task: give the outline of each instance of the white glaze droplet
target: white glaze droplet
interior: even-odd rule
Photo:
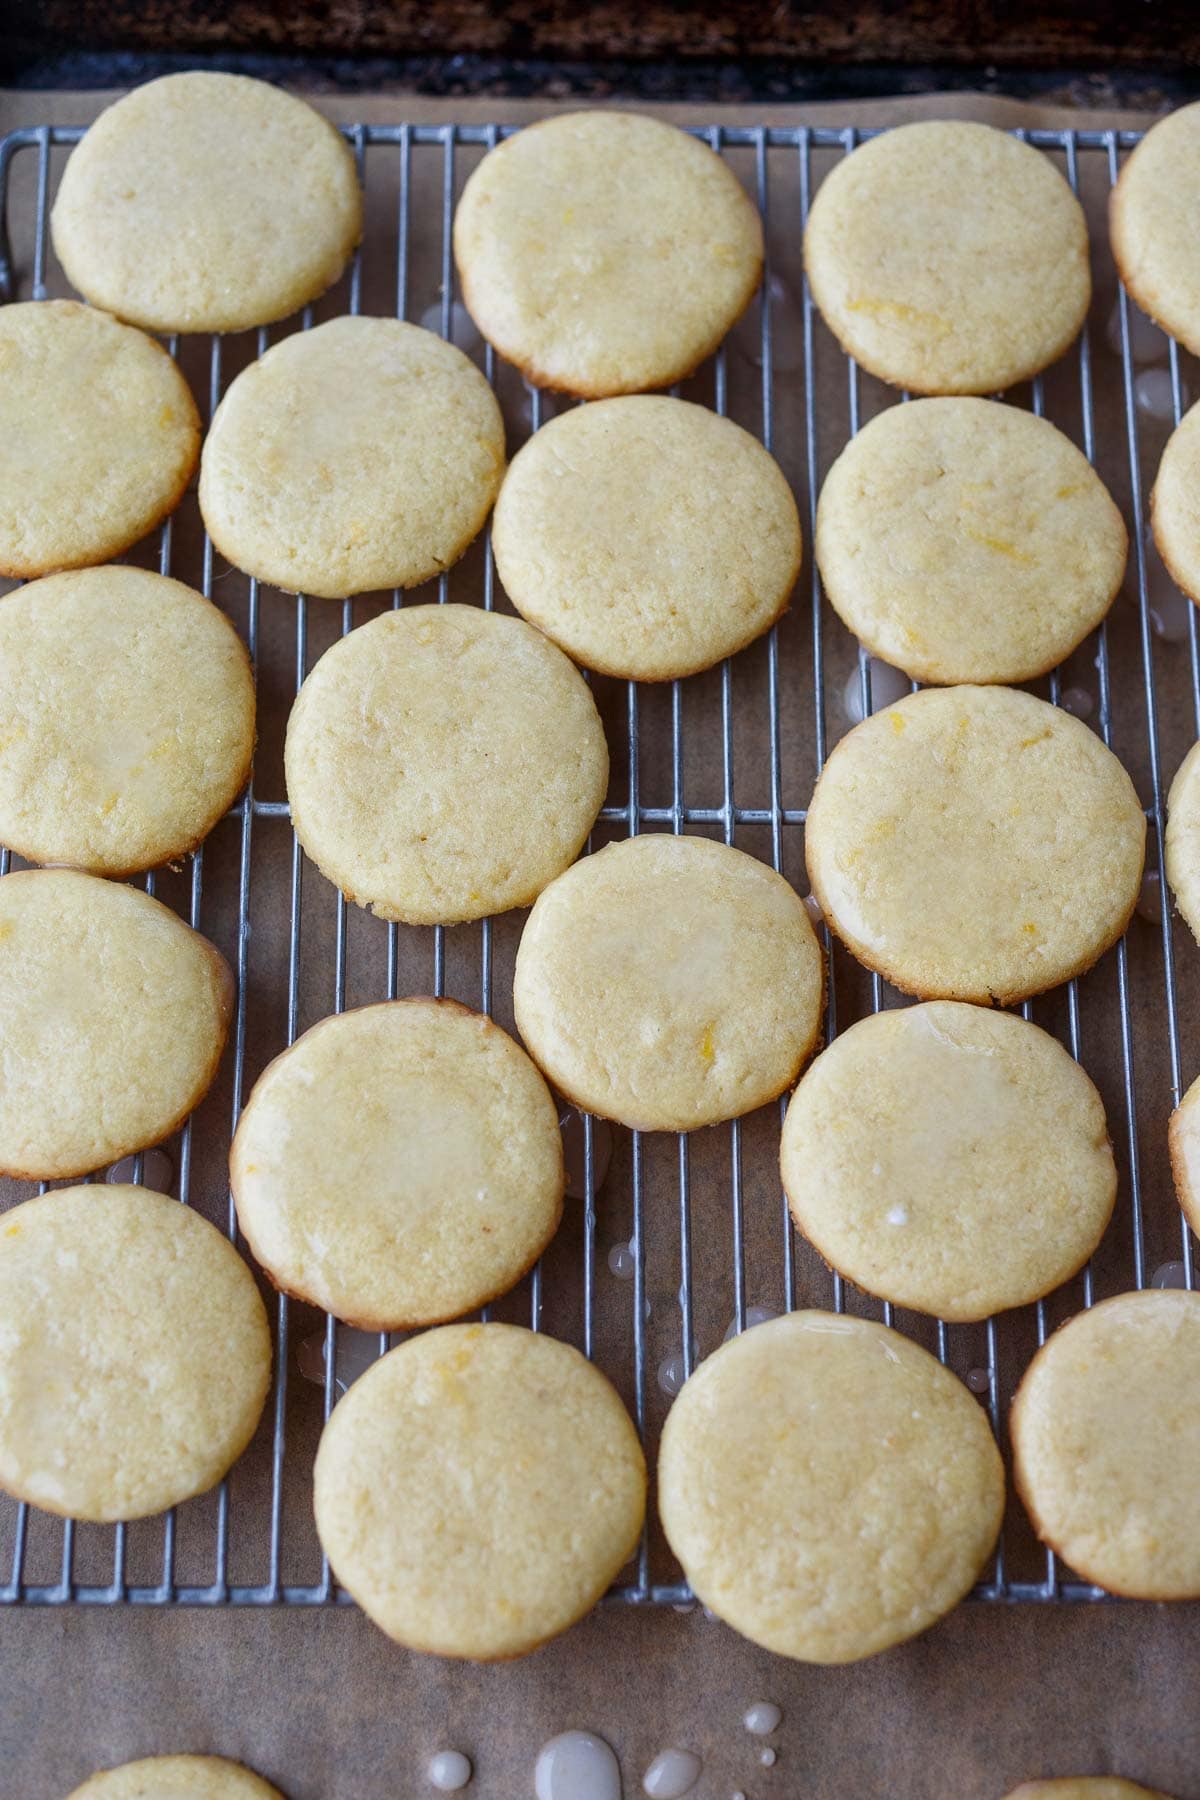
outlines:
[[[1139,917],[1149,923],[1158,926],[1161,920],[1161,884],[1158,871],[1152,869],[1145,872],[1140,888],[1135,910]]]
[[[158,1146],[142,1153],[141,1183],[159,1193],[170,1194],[174,1177],[174,1166],[170,1155]],[[106,1177],[107,1182],[117,1184],[134,1184],[136,1157],[130,1156],[121,1159],[110,1168]]]
[[[536,1800],[621,1800],[621,1780],[617,1759],[608,1744],[594,1733],[580,1730],[569,1730],[546,1742],[539,1753],[535,1767],[534,1784]]]
[[[1156,635],[1168,642],[1179,642],[1187,639],[1193,603],[1180,592],[1153,547],[1148,547],[1146,566],[1146,591],[1151,626]],[[1127,589],[1134,604],[1140,604],[1137,568],[1133,566],[1127,579]]]
[[[1142,310],[1129,301],[1128,306],[1128,324],[1131,356],[1135,364],[1163,361],[1167,348],[1165,335]],[[1114,305],[1107,324],[1106,335],[1109,346],[1119,357],[1122,353],[1121,302],[1119,296]]]
[[[567,1197],[578,1200],[586,1200],[588,1196],[587,1144],[588,1134],[584,1114],[574,1106],[567,1106],[560,1112],[559,1125],[563,1143]],[[598,1193],[606,1178],[611,1158],[612,1134],[607,1121],[593,1117],[591,1124],[591,1172],[593,1197]]]
[[[770,300],[771,354],[772,369],[777,374],[795,373],[803,366],[803,338],[794,323],[801,317],[801,309],[789,286],[780,275],[772,271],[766,284]],[[732,340],[752,365],[759,368],[763,366],[761,315],[757,304],[752,306]]]
[[[464,1753],[454,1750],[444,1750],[436,1753],[429,1762],[427,1772],[429,1782],[435,1789],[445,1792],[455,1792],[464,1788],[471,1782],[473,1771],[471,1761]]]
[[[1159,1266],[1153,1273],[1151,1285],[1160,1289],[1173,1288],[1182,1289],[1186,1287],[1186,1267],[1181,1261],[1172,1261]]]
[[[771,1308],[759,1306],[750,1306],[745,1313],[745,1329],[748,1330],[776,1318],[778,1314]],[[735,1318],[730,1323],[724,1335],[724,1341],[728,1342],[737,1335],[737,1323]]]
[[[613,1244],[608,1254],[608,1267],[614,1276],[623,1281],[632,1280],[636,1269],[636,1258],[630,1242]]]
[[[987,1369],[978,1368],[970,1371],[966,1378],[967,1387],[974,1393],[981,1394],[990,1390],[990,1376]]]
[[[541,394],[537,404],[539,426],[555,416],[554,394],[547,390],[538,390],[523,378],[513,386],[503,381],[496,390],[508,432],[513,438],[522,439],[531,433],[534,423],[535,395]]]
[[[910,680],[900,671],[873,656],[870,663],[871,712],[876,713],[910,692]],[[843,706],[846,718],[852,723],[859,723],[864,717],[862,682],[859,666],[855,666],[847,679],[843,692]]]
[[[772,1767],[775,1763],[777,1759],[777,1752],[772,1748],[768,1746],[761,1751],[759,1757],[760,1764],[765,1767]]]
[[[902,1226],[908,1223],[908,1214],[906,1208],[902,1205],[895,1205],[887,1212],[887,1222],[894,1226]]]
[[[658,1365],[657,1378],[660,1389],[671,1398],[677,1395],[684,1383],[685,1376],[682,1354],[676,1353],[662,1359]]]
[[[299,1371],[306,1380],[321,1386],[324,1381],[324,1330],[310,1334],[299,1342],[296,1353],[296,1360]]]
[[[536,410],[540,423],[544,424],[551,418],[555,416],[556,408],[554,391],[538,387],[523,377],[521,383],[527,417],[531,425]]]
[[[343,1325],[338,1328],[337,1341],[337,1375],[348,1382],[355,1380],[378,1359],[380,1352],[380,1334],[376,1332],[367,1332]]]
[[[1085,720],[1091,716],[1095,705],[1092,694],[1082,687],[1072,686],[1064,690],[1061,695],[1061,708],[1076,717]]]
[[[1183,642],[1188,636],[1189,616],[1192,603],[1179,593],[1169,594],[1160,594],[1149,610],[1151,627],[1155,635],[1167,642]]]
[[[470,354],[482,346],[482,338],[465,306],[459,301],[453,301],[450,311],[449,341],[465,353]],[[443,335],[443,303],[439,298],[424,310],[419,321],[421,327],[439,336]]]
[[[378,1359],[380,1352],[380,1334],[363,1332],[343,1325],[337,1327],[335,1349],[335,1391],[341,1394]],[[297,1349],[297,1365],[301,1374],[315,1385],[324,1386],[327,1344],[325,1328],[321,1328],[301,1341]],[[402,1334],[393,1334],[393,1343]]]
[[[1135,400],[1138,410],[1150,418],[1174,423],[1174,396],[1170,370],[1164,367],[1152,367],[1143,370],[1136,376],[1134,384]],[[1181,411],[1187,409],[1190,397],[1182,380],[1180,386]]]
[[[744,1728],[750,1733],[759,1736],[767,1736],[777,1729],[782,1719],[782,1711],[776,1704],[766,1701],[756,1701],[747,1710],[743,1717]]]
[[[671,1748],[658,1753],[644,1773],[642,1785],[644,1792],[654,1800],[679,1800],[691,1791],[700,1777],[703,1766],[699,1757],[692,1752],[675,1748]]]
[[[819,901],[815,895],[811,893],[803,897],[803,904],[814,929],[818,929],[824,924],[824,915]]]

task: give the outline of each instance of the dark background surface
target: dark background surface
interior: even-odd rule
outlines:
[[[783,0],[723,0],[711,6],[631,0],[302,0],[290,5],[248,0],[0,0],[0,85],[65,88],[117,86],[183,66],[230,68],[302,85],[350,90],[397,86],[421,93],[600,98],[608,95],[718,102],[854,97],[963,88],[1079,105],[1164,107],[1200,94],[1200,8],[1191,0],[1062,0],[1050,5],[1011,4],[1001,0],[868,0],[807,6]]]

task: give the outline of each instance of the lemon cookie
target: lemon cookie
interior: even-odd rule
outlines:
[[[147,1758],[96,1773],[72,1793],[67,1800],[284,1800],[277,1789],[241,1765],[216,1756],[173,1755]]]
[[[267,83],[230,74],[192,71],[145,83],[104,110],[68,159],[51,217],[54,248],[70,281],[93,304],[155,332],[225,332],[268,323],[288,315],[323,292],[340,274],[362,231],[362,198],[352,153],[338,130],[306,103]]]
[[[138,569],[114,565],[45,577],[0,600],[0,841],[31,861],[67,864],[114,876],[147,869],[189,853],[207,834],[246,783],[254,744],[255,695],[249,659],[231,623],[217,607],[184,584]]]
[[[526,905],[578,855],[602,803],[608,780],[608,753],[600,718],[585,681],[563,654],[523,621],[461,605],[410,607],[383,615],[337,642],[320,660],[301,689],[287,726],[284,768],[294,827],[307,854],[349,898],[389,919],[422,924],[458,922]]]
[[[504,466],[504,426],[492,389],[467,356],[432,333],[395,319],[346,316],[277,343],[235,379],[217,409],[202,455],[199,500],[206,527],[220,553],[244,572],[286,590],[339,599],[366,590],[416,587],[455,562],[479,532],[498,490]]]
[[[1096,734],[1077,719],[1022,691],[998,687],[929,689],[904,698],[855,727],[837,745],[819,777],[806,820],[806,856],[811,884],[827,921],[858,958],[901,989],[917,995],[1007,1005],[1081,974],[1123,933],[1136,904],[1143,866],[1145,819],[1129,776]]]
[[[514,1041],[487,1017],[449,1000],[407,999],[369,1006],[324,1019],[269,1065],[254,1087],[234,1138],[229,1167],[240,1225],[258,1261],[278,1286],[364,1329],[386,1331],[438,1322],[469,1312],[514,1285],[536,1260],[559,1224],[564,1188],[563,1153],[555,1103],[534,1065]]]
[[[1116,1296],[1073,1318],[1049,1339],[1030,1364],[1014,1399],[1010,1419],[1014,1482],[1039,1536],[1085,1579],[1130,1597],[1159,1600],[1200,1596],[1200,1295],[1185,1289],[1148,1290]]]
[[[1175,1190],[1181,1209],[1193,1230],[1200,1229],[1200,1078],[1191,1084],[1170,1118],[1168,1128],[1169,1151]]]
[[[1189,598],[1200,603],[1200,404],[1185,414],[1165,445],[1151,495],[1151,520],[1155,544],[1170,576]]]
[[[1006,1800],[1169,1800],[1168,1796],[1118,1777],[1067,1777],[1024,1782],[1008,1796]]]
[[[0,1172],[23,1178],[64,1178],[90,1171],[164,1139],[204,1096],[216,1072],[231,1016],[233,983],[226,961],[213,946],[161,903],[136,889],[66,869],[14,872],[0,879],[0,1012],[5,1022],[4,1078],[0,1085]]]
[[[1119,511],[1084,455],[1048,421],[1014,407],[976,398],[942,398],[891,407],[870,421],[849,443],[826,477],[816,517],[816,555],[828,597],[845,624],[872,652],[923,683],[1022,682],[1058,665],[1105,616],[1123,580],[1129,539]]]
[[[1172,782],[1168,796],[1168,813],[1165,837],[1166,874],[1180,912],[1196,937],[1200,940],[1200,742],[1188,752]]]
[[[518,1657],[567,1628],[591,1608],[632,1553],[642,1529],[646,1468],[635,1429],[618,1395],[605,1377],[573,1348],[543,1334],[496,1323],[441,1327],[410,1340],[374,1364],[335,1408],[322,1436],[314,1469],[317,1531],[337,1577],[382,1631],[413,1649],[481,1661]]]
[[[675,127],[639,114],[592,111],[557,116],[526,127],[491,150],[467,180],[454,220],[453,244],[464,300],[481,333],[534,383],[592,398],[666,387],[688,375],[711,353],[747,306],[761,278],[764,238],[759,214],[725,163],[700,141]]]
[[[860,146],[827,174],[812,205],[804,243],[805,268],[816,304],[839,342],[868,371],[893,384],[924,394],[987,394],[1029,378],[1063,355],[1085,321],[1091,294],[1087,228],[1080,204],[1048,157],[1005,132],[978,123],[929,120],[889,129]]]
[[[165,350],[147,336],[89,307],[65,300],[14,304],[0,308],[0,575],[25,578],[106,560],[133,545],[173,510],[188,484],[200,450],[200,421],[189,387]]]
[[[95,1773],[69,1796],[67,1800],[283,1800],[281,1792],[241,1765],[216,1756],[173,1755],[147,1758]]]
[[[1102,1102],[1090,1078],[1052,1036],[1017,1016],[955,1002],[932,1002],[868,1016],[838,1036],[805,1073],[790,1103],[782,1134],[781,1173],[794,1221],[832,1266],[867,1291],[892,1302],[955,1321],[974,1320],[1032,1301],[1069,1279],[1091,1254],[1111,1218],[1117,1177]]]
[[[538,1064],[561,1092],[584,1109],[638,1129],[684,1131],[743,1114],[771,1100],[789,1086],[817,1040],[823,1009],[823,961],[806,910],[787,880],[750,855],[707,838],[655,834],[620,841],[583,860],[547,888],[526,922],[515,965],[514,1006],[517,1027]]]
[[[209,1489],[224,1475],[251,1439],[270,1385],[271,1345],[266,1313],[250,1272],[228,1239],[193,1211],[145,1187],[102,1185],[58,1189],[0,1214],[0,1435],[0,1486],[16,1497],[63,1516],[105,1522],[145,1517]]]
[[[493,549],[502,583],[519,612],[583,664],[613,676],[658,681],[699,672],[739,649],[770,627],[787,605],[801,562],[801,528],[794,498],[778,465],[759,442],[735,423],[700,406],[661,396],[631,396],[574,409],[545,424],[516,456],[500,491],[493,527]]]
[[[773,1652],[815,1663],[846,1663],[871,1655],[922,1631],[954,1606],[972,1585],[999,1531],[1004,1505],[1004,1470],[984,1412],[955,1376],[917,1345],[875,1322],[806,1310],[771,1320],[726,1343],[700,1365],[675,1400],[663,1429],[658,1466],[658,1509],[668,1540],[698,1598],[735,1630]]]
[[[1110,197],[1109,220],[1113,253],[1123,284],[1140,307],[1189,350],[1200,353],[1200,254],[1192,223],[1200,198],[1200,103],[1175,111],[1152,126],[1124,165]]]

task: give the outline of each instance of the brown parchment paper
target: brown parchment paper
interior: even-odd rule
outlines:
[[[457,1745],[474,1757],[480,1800],[529,1795],[539,1744],[569,1725],[599,1730],[618,1751],[629,1796],[656,1750],[679,1743],[705,1760],[696,1800],[804,1795],[827,1800],[994,1800],[1031,1775],[1119,1772],[1188,1800],[1200,1800],[1200,1608],[967,1605],[917,1642],[848,1670],[810,1669],[767,1656],[703,1614],[607,1605],[559,1641],[519,1664],[478,1669],[412,1656],[387,1643],[354,1609],[0,1608],[0,1796],[58,1800],[95,1767],[166,1750],[207,1750],[245,1759],[295,1800],[384,1800],[427,1792],[424,1763],[435,1748]],[[1110,956],[1081,989],[1082,1057],[1104,1093],[1123,1174],[1119,1214],[1095,1264],[1099,1293],[1132,1285],[1130,1098],[1135,1108],[1147,1270],[1181,1253],[1162,1140],[1171,1097],[1161,948],[1155,928],[1135,923],[1128,945],[1136,1092],[1124,1089],[1116,966]],[[247,1005],[247,1081],[283,1045],[286,1026],[290,834],[281,820],[254,823]],[[777,306],[772,442],[807,511],[808,474],[798,332],[800,168],[794,155],[768,158],[772,258],[783,287]],[[889,123],[920,116],[967,116],[1007,125],[1142,125],[1142,117],[1069,113],[958,95],[747,112],[692,106],[648,108],[684,123]],[[654,1371],[679,1345],[676,1141],[648,1139],[643,1174],[647,1213],[647,1416],[651,1444],[666,1408]],[[728,1133],[698,1134],[690,1148],[697,1348],[713,1349],[733,1315]],[[784,807],[805,806],[816,770],[810,573],[807,565],[780,639],[780,779]],[[741,1128],[747,1304],[783,1305],[782,1213],[772,1166],[777,1119],[769,1108]],[[1124,418],[1105,332],[1115,293],[1101,216],[1107,178],[1096,159],[1084,171],[1098,288],[1092,319],[1099,463],[1129,517],[1132,497]],[[290,1582],[317,1578],[307,1483],[322,1397],[295,1368],[296,1347],[317,1329],[317,1314],[292,1308],[283,1575]],[[616,1132],[611,1173],[598,1199],[597,1356],[631,1402],[630,1291],[609,1276],[606,1250],[631,1235],[627,1134]],[[260,798],[282,799],[281,734],[294,683],[295,601],[264,591],[259,618]],[[1136,610],[1123,596],[1110,623],[1114,744],[1150,800],[1149,738]],[[736,804],[762,807],[769,797],[765,645],[739,657],[734,678]],[[339,122],[523,121],[554,109],[546,104],[375,96],[322,97],[316,103]],[[720,675],[684,684],[684,794],[689,807],[721,805]],[[333,891],[305,870],[297,1001],[301,1029],[334,1007]],[[263,1580],[270,1435],[264,1430],[231,1482],[230,1580]],[[418,318],[439,299],[441,214],[435,151],[415,158],[407,317]],[[1185,644],[1153,644],[1162,771],[1168,779],[1195,735]],[[213,1218],[225,1216],[224,1156],[234,1096],[228,1067],[196,1124],[191,1199]],[[201,927],[234,954],[240,836],[232,819],[219,827],[206,850]],[[641,691],[637,777],[643,804],[666,807],[673,799],[669,692]],[[579,1341],[581,1225],[577,1206],[546,1261],[543,1323]],[[363,310],[392,310],[396,184],[370,185]],[[814,383],[819,475],[849,429],[845,365],[818,324]],[[112,95],[0,95],[0,130],[35,123],[86,123]],[[346,1003],[379,996],[384,977],[382,928],[350,909],[346,963]],[[754,430],[764,424],[752,313],[729,347],[730,410]],[[855,659],[847,634],[826,613],[824,698],[830,742],[847,727],[842,694]],[[210,1580],[214,1515],[204,1500],[180,1511],[178,1579]],[[1200,1069],[1195,1000],[1200,957],[1176,930],[1183,1082]],[[630,784],[625,687],[595,684],[613,750],[612,804],[624,804]],[[446,936],[446,992],[479,1004],[478,933]],[[740,1716],[759,1697],[783,1706],[775,1766],[764,1768]],[[1006,1404],[1036,1341],[1031,1313],[1003,1327],[1001,1400]],[[1082,429],[1076,363],[1046,378],[1047,410],[1078,439]],[[431,934],[399,935],[398,991],[429,991]],[[496,922],[493,986],[497,1016],[511,1023],[509,985],[519,917]],[[183,579],[201,579],[194,496],[178,514],[171,569]],[[62,1533],[33,1519],[27,1577],[54,1580]],[[129,1579],[157,1580],[161,1527],[130,1530]],[[802,1244],[795,1248],[798,1301],[829,1305],[829,1277]],[[308,608],[307,667],[340,630],[341,608],[314,601]],[[112,1539],[79,1532],[76,1578],[107,1580]],[[850,1018],[870,1001],[862,972],[837,959],[838,1016]],[[1008,1541],[1017,1574],[1037,1578],[1039,1555],[1014,1507]],[[953,1331],[950,1358],[962,1374],[984,1362],[982,1327]],[[246,630],[246,583],[218,565],[213,593]],[[186,345],[182,361],[203,403],[213,380],[206,347]],[[501,379],[501,396],[517,443],[529,425],[520,385]],[[483,564],[477,551],[451,576],[451,595],[476,598]],[[783,867],[804,888],[801,830],[784,829]],[[1142,420],[1141,473],[1151,472],[1167,426]],[[1068,678],[1097,693],[1094,642],[1073,661]],[[678,1573],[654,1531],[650,1573],[669,1582]],[[162,880],[163,897],[187,911],[188,873]],[[14,210],[29,206],[33,157],[14,176]],[[769,858],[770,831],[749,824],[736,841]],[[1047,1306],[1050,1325],[1079,1306],[1077,1283]],[[18,228],[13,249],[27,290],[33,245]],[[1063,998],[1037,1003],[1040,1021],[1064,1029]],[[219,374],[227,382],[248,351],[229,339]],[[882,391],[863,380],[863,417],[878,409]],[[526,1286],[500,1312],[528,1319]],[[387,602],[367,597],[351,609],[356,624]],[[7,1569],[11,1527],[0,1519],[0,1569]],[[753,151],[732,158],[753,187]],[[457,152],[456,186],[479,153]],[[711,372],[687,391],[711,401]],[[343,310],[343,290],[318,311]]]

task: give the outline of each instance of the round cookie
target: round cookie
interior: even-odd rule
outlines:
[[[0,1086],[0,1172],[24,1179],[59,1179],[92,1171],[164,1139],[197,1105],[215,1077],[232,1011],[233,981],[221,953],[158,901],[136,889],[67,869],[14,872],[0,879],[0,1011],[5,1021],[4,1081]]]
[[[370,590],[415,587],[454,564],[480,530],[498,490],[504,467],[504,425],[489,383],[465,354],[429,331],[396,319],[345,316],[286,338],[236,376],[217,409],[202,454],[199,501],[206,528],[220,553],[242,571],[282,589],[337,599]]]
[[[174,509],[190,480],[200,449],[200,420],[188,385],[167,352],[150,338],[94,309],[68,300],[11,304],[0,308],[0,576],[26,578],[108,560],[135,544]]]
[[[266,1313],[249,1270],[227,1238],[192,1210],[143,1186],[107,1185],[56,1189],[0,1215],[0,1313],[6,1324],[0,1343],[0,1487],[16,1497],[63,1516],[106,1523],[149,1516],[213,1487],[239,1457],[254,1433],[270,1383],[271,1343]]]
[[[1189,751],[1171,783],[1168,796],[1168,815],[1165,836],[1166,874],[1180,912],[1196,937],[1200,940],[1200,742]]]
[[[794,1222],[832,1266],[872,1295],[952,1321],[978,1320],[1039,1298],[1072,1276],[1090,1256],[1112,1216],[1117,1180],[1102,1101],[1089,1077],[1055,1038],[1018,1016],[955,1002],[932,1002],[870,1015],[837,1036],[806,1072],[793,1095],[782,1130],[781,1174]]]
[[[914,693],[859,724],[838,743],[819,777],[806,820],[806,857],[811,884],[826,919],[858,959],[903,990],[923,997],[1008,1005],[1059,984],[1088,969],[1123,933],[1137,901],[1143,867],[1145,819],[1131,781],[1119,762],[1086,724],[1022,691],[999,687],[955,687]]]
[[[1191,600],[1200,603],[1200,415],[1200,404],[1189,409],[1173,432],[1164,448],[1151,495],[1151,521],[1155,544],[1171,578]]]
[[[726,1343],[703,1362],[678,1394],[664,1425],[658,1463],[658,1506],[665,1534],[698,1598],[735,1630],[770,1651],[813,1663],[855,1662],[918,1634],[951,1609],[971,1587],[998,1534],[1004,1507],[1004,1471],[983,1410],[957,1379],[922,1348],[875,1322],[804,1310],[771,1320]]]
[[[823,1011],[823,959],[804,905],[786,879],[756,859],[722,843],[699,837],[651,834],[613,843],[560,875],[538,899],[524,928],[514,970],[514,1010],[517,1027],[536,1061],[557,1089],[581,1108],[637,1129],[685,1131],[750,1112],[787,1089],[816,1043]]]
[[[512,1287],[537,1259],[559,1225],[564,1189],[563,1149],[555,1104],[535,1066],[515,1042],[490,1019],[452,1001],[416,998],[364,1007],[322,1020],[268,1066],[253,1089],[233,1141],[229,1169],[240,1225],[255,1256],[277,1286],[365,1330],[388,1331],[436,1323],[471,1311]]]
[[[1152,1289],[1115,1296],[1071,1319],[1052,1336],[1033,1359],[1015,1396],[1010,1417],[1014,1481],[1039,1537],[1086,1580],[1130,1597],[1159,1600],[1200,1596],[1200,1295],[1186,1289]]]
[[[68,1800],[284,1800],[279,1791],[241,1765],[216,1756],[177,1755],[147,1758],[96,1773],[68,1796]]]
[[[827,475],[817,511],[815,551],[828,598],[845,624],[872,653],[925,684],[1026,682],[1058,665],[1106,615],[1124,576],[1129,538],[1118,509],[1084,455],[1048,421],[1012,406],[975,398],[941,398],[893,406],[871,420],[848,444]]]
[[[762,275],[763,235],[759,214],[726,164],[702,142],[675,127],[639,114],[590,111],[557,116],[526,127],[490,150],[468,179],[455,215],[452,242],[466,307],[485,338],[534,383],[590,398],[668,387],[688,375],[710,354],[748,305]]]
[[[405,607],[382,615],[332,645],[305,681],[288,720],[284,771],[294,827],[307,855],[350,899],[385,918],[419,924],[454,923],[526,905],[579,854],[603,801],[608,779],[608,752],[599,716],[583,676],[545,637],[521,621],[465,605]]]
[[[756,438],[728,419],[686,401],[659,396],[630,396],[576,408],[550,421],[531,438],[511,464],[495,508],[492,542],[500,579],[517,610],[579,662],[610,675],[639,680],[661,680],[693,674],[732,654],[769,628],[785,609],[801,564],[801,528],[794,498],[779,466]]]
[[[1168,1796],[1118,1777],[1064,1777],[1023,1783],[1008,1796],[1006,1800],[1169,1800]]]
[[[1171,1115],[1168,1127],[1169,1152],[1176,1195],[1182,1212],[1194,1231],[1200,1228],[1200,1078],[1192,1083]]]
[[[1200,103],[1176,110],[1151,128],[1124,165],[1109,201],[1109,225],[1113,253],[1122,282],[1141,309],[1192,352],[1200,352],[1200,248],[1196,244],[1192,221],[1200,201]]]
[[[812,204],[804,242],[805,266],[814,300],[835,337],[862,367],[886,381],[921,394],[988,394],[1031,377],[1062,355],[1085,321],[1091,294],[1087,228],[1082,208],[1061,175],[1042,153],[995,127],[961,121],[927,121],[892,128],[859,146],[825,177]]]
[[[90,127],[67,161],[51,216],[54,249],[70,281],[93,304],[154,332],[227,332],[274,322],[314,299],[337,279],[362,232],[362,198],[353,155],[338,130],[311,107],[271,84],[230,74],[192,71],[147,82],[108,107]]]
[[[573,1348],[543,1334],[494,1323],[445,1326],[412,1338],[374,1364],[335,1408],[321,1438],[314,1470],[317,1532],[338,1578],[382,1631],[413,1649],[481,1661],[516,1658],[564,1630],[589,1611],[633,1552],[641,1531],[645,1506],[646,1468],[634,1426],[611,1383]]]
[[[185,856],[207,835],[247,781],[254,745],[255,693],[249,658],[233,626],[220,609],[184,584],[137,568],[112,565],[46,577],[0,598],[0,841],[31,861],[71,865],[109,875],[125,875]]]

